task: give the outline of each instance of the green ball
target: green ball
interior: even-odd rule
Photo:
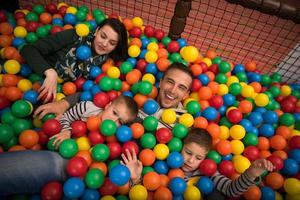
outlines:
[[[120,91],[122,87],[122,81],[120,79],[114,78],[113,81],[113,90],[118,91]]]
[[[61,143],[59,147],[59,151],[60,155],[64,158],[71,158],[76,155],[76,154],[78,151],[78,146],[75,140],[73,139],[67,139],[65,140]]]
[[[62,89],[62,84],[58,83],[60,84],[57,84],[57,93],[62,93],[63,92]]]
[[[269,102],[265,107],[266,109],[271,110],[275,110],[275,106],[276,102],[274,99],[270,99]]]
[[[108,171],[112,171],[110,170],[115,166],[120,164],[120,160],[116,159],[111,161],[110,161],[108,165]]]
[[[87,13],[89,12],[89,8],[87,6],[83,5],[79,7],[78,10],[79,11],[81,11]]]
[[[116,200],[128,200],[128,198],[124,195],[118,195],[117,197],[116,195]]]
[[[45,115],[44,116],[42,119],[42,121],[43,123],[50,119],[55,119],[56,115],[52,113],[49,113]]]
[[[117,126],[115,122],[109,119],[104,120],[101,124],[100,127],[100,129],[101,133],[105,136],[111,136],[115,134],[117,129]]]
[[[109,91],[113,89],[113,79],[107,76],[104,77],[100,80],[99,85],[101,89],[101,90],[105,91]]]
[[[297,121],[295,124],[295,129],[299,131],[300,131],[300,121]]]
[[[6,124],[0,124],[0,144],[2,144],[6,143],[14,136],[14,132],[12,127]]]
[[[129,62],[126,61],[124,62],[120,65],[120,70],[122,74],[126,74],[131,71],[132,71],[133,67]]]
[[[26,36],[25,38],[28,43],[33,43],[37,41],[38,39],[38,35],[37,37],[36,33],[32,32],[29,32]]]
[[[258,143],[258,138],[255,134],[249,133],[247,133],[243,139],[242,141],[246,147],[249,146],[256,146]]]
[[[49,33],[52,28],[52,25],[51,24],[47,24],[43,26],[46,28],[46,29],[48,33]]]
[[[231,69],[231,67],[229,63],[225,61],[222,61],[219,65],[219,72],[224,73],[226,73],[230,71]]]
[[[102,23],[106,18],[104,15],[98,15],[100,16],[96,16],[94,17],[96,22],[98,25]]]
[[[228,79],[226,75],[223,73],[219,73],[216,77],[215,79],[217,83],[222,84],[226,84]]]
[[[276,101],[274,99],[274,110],[279,110],[281,108],[280,104]]]
[[[49,140],[47,144],[47,149],[51,151],[56,151],[59,149],[57,148],[56,147],[53,143],[55,139],[56,138],[53,138]]]
[[[161,41],[164,46],[167,47],[167,45],[171,42],[171,38],[170,38],[166,36],[167,37],[163,37]]]
[[[281,82],[282,77],[281,76],[279,73],[275,72],[271,75],[271,78],[274,83],[275,82]]]
[[[102,144],[99,144],[95,145],[92,149],[92,153],[91,151],[92,157],[93,159],[97,161],[106,161],[108,159],[110,152],[108,147],[106,146],[108,145]]]
[[[2,145],[3,149],[7,151],[7,150],[13,146],[18,144],[18,138],[14,136],[12,137],[11,137],[9,141]]]
[[[229,86],[229,93],[230,93],[236,96],[237,95],[241,94],[242,89],[242,85],[241,87],[240,83],[235,83],[237,82],[233,83]]]
[[[29,116],[30,115],[32,110],[32,106],[31,103],[25,100],[19,100],[15,102],[14,102],[11,108],[12,112],[12,114],[16,117],[20,118]]]
[[[261,77],[261,84],[264,86],[269,86],[270,85],[272,81],[269,75],[265,74],[264,73]]]
[[[232,124],[225,116],[221,118],[219,122],[219,125],[222,126],[222,125],[228,127],[228,128],[232,127]]]
[[[235,76],[239,79],[240,82],[247,82],[247,77],[246,73],[242,72],[238,72]]]
[[[104,178],[105,178],[103,173],[100,169],[94,168],[90,169],[89,170],[86,174],[85,178],[84,179],[86,184],[88,188],[95,189],[97,189],[102,186],[104,182]]]
[[[42,81],[43,80],[42,76],[38,74],[32,73],[29,77],[28,79],[33,83],[37,82],[38,81]]]
[[[143,135],[140,140],[141,144],[141,146],[145,149],[152,149],[156,144],[156,139],[154,135],[150,133],[147,133],[143,134]]]
[[[189,114],[190,113],[192,115],[198,113],[200,111],[201,107],[198,101],[197,101],[191,100],[193,101],[188,102],[186,106],[186,108]]]
[[[134,83],[131,87],[131,91],[135,94],[139,92],[140,84],[140,82],[136,82],[138,83]]]
[[[13,115],[11,111],[6,111],[8,112],[4,112],[1,117],[1,121],[2,123],[12,125],[13,123],[17,118]]]
[[[233,104],[234,107],[238,107],[239,103],[238,99],[237,101],[236,99]]]
[[[269,87],[271,88],[267,91],[269,91],[273,94],[272,95],[274,98],[278,96],[278,94],[279,96],[281,92],[279,88],[275,86],[271,86],[273,87]]]
[[[158,43],[158,41],[155,37],[151,37],[149,38],[150,42]]]
[[[170,60],[174,62],[181,62],[182,60],[182,58],[180,54],[178,53],[172,53],[169,57]]]
[[[83,24],[87,25],[90,31],[94,31],[95,28],[94,27],[91,23],[90,21],[84,21]]]
[[[212,64],[219,64],[217,65],[221,64],[222,60],[220,57],[216,57],[212,59]]]
[[[33,12],[29,12],[26,16],[25,18],[27,22],[33,21],[38,22],[39,20],[39,18],[37,14]]]
[[[172,152],[181,152],[183,145],[182,141],[180,141],[182,140],[176,137],[173,137],[169,142],[167,145],[171,153]]]
[[[37,28],[36,34],[39,38],[43,38],[47,36],[49,32],[46,26],[41,26]]]
[[[37,14],[38,15],[43,14],[41,13],[45,12],[45,10],[43,6],[41,5],[35,5],[33,8],[33,12]]]
[[[143,167],[142,172],[142,176],[143,176],[149,172],[154,172],[155,171],[152,167],[148,166],[144,166],[146,167]]]
[[[222,158],[222,157],[218,152],[214,150],[210,150],[208,154],[207,153],[207,158],[208,158],[214,161],[218,164],[221,162]]]
[[[288,126],[292,126],[295,122],[294,116],[292,114],[288,113],[285,113],[281,115],[279,119],[280,124],[283,125]]]
[[[273,97],[273,96],[271,92],[269,91],[265,91],[264,93],[268,96],[269,100],[274,98]]]
[[[144,119],[143,124],[143,125],[146,131],[155,131],[157,128],[158,124],[158,120],[153,116],[148,116]]]
[[[296,97],[298,99],[300,99],[300,91],[293,89],[292,91],[292,95]]]
[[[182,124],[178,123],[177,123],[172,129],[173,136],[181,139],[185,138],[188,133],[188,131],[187,127]]]
[[[153,88],[153,86],[150,82],[146,81],[141,81],[140,85],[139,90],[140,93],[146,95],[150,94]]]
[[[86,17],[87,17],[87,13],[83,11],[79,10],[78,10],[76,14],[76,17],[79,22],[81,22],[85,21]]]
[[[92,12],[92,14],[94,18],[98,16],[105,16],[105,14],[102,10],[98,9],[94,9]]]
[[[30,120],[24,119],[16,119],[12,125],[12,127],[14,131],[16,136],[17,136],[22,132],[25,130],[31,129],[32,127],[32,122]]]

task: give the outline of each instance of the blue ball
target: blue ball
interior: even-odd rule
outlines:
[[[187,45],[187,43],[186,39],[182,38],[178,38],[180,39],[177,39],[177,43],[179,44],[180,48],[181,48]]]
[[[298,163],[299,166],[300,164],[300,149],[292,149],[294,150],[290,150],[288,154],[288,157],[294,160]]]
[[[100,68],[101,67],[96,66],[92,66],[90,69],[90,77],[94,79],[103,72],[102,71]]]
[[[252,129],[252,126],[253,128],[251,121],[247,119],[243,119],[238,123],[242,126],[243,126],[247,133],[248,132]]]
[[[232,74],[236,74],[240,72],[245,72],[245,68],[244,65],[240,64],[236,64],[234,67],[232,72],[234,73]]]
[[[233,154],[226,154],[228,155],[224,155],[222,158],[222,160],[227,160],[231,161],[233,156],[231,155]]]
[[[144,59],[146,54],[148,51],[147,49],[142,49],[139,55],[140,60],[141,59]]]
[[[67,24],[75,25],[77,21],[77,20],[75,15],[70,13],[66,13],[64,17],[64,23]]]
[[[251,122],[253,126],[259,126],[263,121],[262,114],[258,112],[251,112],[248,117],[248,118]]]
[[[64,194],[67,198],[71,198],[71,199],[75,198],[79,198],[84,192],[85,186],[83,181],[79,178],[75,177],[71,177],[64,183],[63,188]]]
[[[82,87],[84,91],[86,91],[91,90],[91,89],[95,84],[94,85],[94,81],[91,80],[87,80],[83,83]]]
[[[123,126],[118,127],[116,134],[116,136],[118,140],[119,141],[123,143],[131,140],[132,138],[132,132],[131,128],[125,125],[121,125]]]
[[[145,103],[143,107],[143,110],[146,114],[151,115],[155,113],[156,113],[159,108],[159,104],[154,100],[152,99],[148,99]]]
[[[262,188],[261,186],[261,200],[275,200],[275,194],[274,190],[267,186],[263,186]]]
[[[174,195],[180,195],[184,193],[187,187],[187,185],[185,181],[183,181],[185,180],[179,177],[174,177],[176,178],[171,179],[169,183],[169,187],[171,191]]]
[[[17,48],[22,45],[25,44],[25,40],[23,38],[19,38],[17,37],[13,39],[12,44],[15,48]]]
[[[93,189],[87,189],[83,192],[85,193],[81,196],[80,200],[96,200],[100,199],[100,194],[97,190]]]
[[[91,89],[92,96],[93,95],[94,95],[100,92],[101,92],[100,86],[98,85],[93,85]]]
[[[294,113],[295,122],[296,121],[300,121],[300,113]]]
[[[156,75],[156,80],[161,80],[164,75],[164,72],[158,71]]]
[[[129,91],[125,91],[121,94],[124,96],[133,97],[133,93]]]
[[[266,108],[262,107],[257,107],[251,112],[258,112],[262,114],[266,112],[268,110]]]
[[[145,38],[141,38],[142,45],[142,49],[146,49],[148,45],[150,42],[150,40],[148,38],[144,37]]]
[[[183,195],[173,195],[172,200],[184,200]]]
[[[203,117],[205,117],[208,121],[212,121],[216,119],[218,115],[218,114],[217,110],[213,107],[209,107],[205,108],[202,112]]]
[[[59,26],[63,26],[64,24],[63,20],[59,18],[56,18],[52,19],[52,25],[54,26],[55,25]]]
[[[131,57],[126,60],[126,61],[130,63],[133,67],[137,64],[137,60],[135,58]]]
[[[261,75],[257,73],[252,72],[248,72],[247,75],[248,80],[250,83],[253,82],[261,82]]]
[[[299,165],[298,164],[294,159],[289,158],[285,160],[284,161],[284,166],[281,171],[282,173],[283,174],[288,176],[292,176],[298,173],[299,169]]]
[[[209,178],[205,176],[203,176],[203,178],[202,176],[196,184],[197,188],[198,187],[201,192],[201,193],[206,195],[212,193],[214,189],[214,185],[213,181]]]
[[[259,135],[262,136],[266,137],[270,137],[274,135],[275,131],[273,126],[269,124],[263,124],[259,129]]]
[[[129,169],[125,166],[121,164],[119,164],[113,167],[112,168],[109,173],[109,177],[112,183],[113,183],[118,186],[121,186],[127,183],[130,179],[130,173]]]
[[[79,46],[76,50],[76,56],[78,59],[83,61],[86,60],[91,57],[92,54],[91,51],[90,47],[89,47],[85,45],[83,45]]]
[[[80,100],[83,101],[92,101],[93,100],[93,96],[91,92],[89,91],[83,91],[80,95]]]
[[[169,170],[169,168],[166,162],[165,161],[157,160],[156,160],[153,166],[154,170],[159,174],[167,174]]]
[[[221,116],[224,116],[225,112],[226,114],[227,107],[223,105],[218,109],[218,113],[219,112]]]
[[[167,158],[167,163],[170,168],[179,168],[183,165],[184,161],[183,156],[182,157],[181,153],[177,152],[173,152],[169,154]]]
[[[158,71],[157,67],[155,63],[148,63],[146,66],[145,71],[146,73],[150,73],[154,75],[156,75],[156,74]]]
[[[257,128],[254,126],[253,125],[250,131],[248,131],[252,134],[255,134],[257,137],[259,134],[259,132],[258,128]]]
[[[270,124],[274,124],[278,122],[278,116],[276,112],[272,111],[268,111],[264,112],[262,116],[265,123]]]
[[[20,72],[19,72],[22,77],[28,77],[32,72],[32,68],[30,67],[26,64],[22,64],[21,67],[21,68]]]
[[[28,101],[32,103],[32,104],[36,104],[38,101],[38,92],[37,92],[34,90],[29,90],[25,92],[24,91],[23,98],[23,99]]]
[[[198,81],[199,79],[202,85],[207,86],[210,81],[209,77],[205,74],[201,74],[197,77],[198,79]]]
[[[223,101],[225,106],[232,106],[235,102],[235,96],[231,94],[225,94],[223,97]]]
[[[89,20],[88,22],[91,24],[92,28],[92,30],[95,30],[97,27],[98,26],[95,20]]]

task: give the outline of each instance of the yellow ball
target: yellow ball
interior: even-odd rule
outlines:
[[[292,194],[286,194],[285,196],[285,200],[299,200],[300,198],[300,194],[290,195]],[[275,200],[277,200],[276,198]]]
[[[185,99],[183,104],[185,108],[187,105],[190,101],[194,101],[196,99],[190,98],[186,98],[188,99]],[[198,95],[197,94],[197,96],[198,96]]]
[[[67,6],[66,7],[69,5],[65,4],[67,3],[61,2],[57,5],[57,9],[58,9],[63,6]]]
[[[84,137],[79,137],[76,141],[76,142],[78,146],[79,151],[85,150],[89,150],[91,146],[88,138],[83,136]]]
[[[247,169],[249,168],[251,164],[249,160],[245,157],[240,155],[235,155],[233,158],[233,164],[235,168],[238,173],[242,173]]]
[[[184,60],[186,60],[188,62],[193,62],[198,58],[199,54],[199,52],[197,48],[193,46],[186,46],[182,48],[181,47],[180,54]]]
[[[143,26],[143,22],[142,18],[138,17],[134,17],[132,20],[133,26],[138,27],[142,27]]]
[[[72,6],[71,6],[67,8],[66,13],[70,13],[75,15],[77,12],[77,8],[76,8]]]
[[[179,118],[179,123],[183,124],[184,125],[189,128],[190,127],[194,124],[194,119],[192,115],[188,113],[184,113],[186,114],[182,114]]]
[[[244,138],[246,132],[243,126],[239,125],[234,125],[230,128],[229,132],[230,136],[234,139],[239,140],[243,138]]]
[[[88,35],[90,31],[88,26],[85,24],[79,24],[75,26],[75,29],[78,36],[83,37]]]
[[[113,67],[109,67],[107,71],[107,75],[111,78],[119,78],[120,77],[120,73],[121,73],[118,67],[112,66]]]
[[[12,60],[7,60],[4,64],[4,68],[7,73],[10,74],[16,74],[20,71],[21,67],[21,66],[18,61],[11,59]]]
[[[175,123],[176,119],[177,119],[176,114],[176,112],[172,109],[166,109],[162,112],[161,119],[162,121],[168,124],[172,124]]]
[[[265,94],[263,93],[259,93],[259,95],[258,93],[254,99],[256,105],[260,107],[264,107],[264,106],[268,105],[269,101],[269,97]]]
[[[212,65],[212,62],[210,58],[206,58],[206,57],[201,60],[203,62],[209,67]]]
[[[23,92],[25,92],[31,89],[32,89],[32,84],[30,80],[26,79],[22,79],[18,82],[17,87]]]
[[[102,199],[99,200],[115,200],[115,198],[111,195],[106,195],[100,198]]]
[[[147,51],[147,53],[145,55],[145,60],[149,63],[155,63],[157,61],[158,57],[157,53],[154,51]]]
[[[132,187],[129,191],[129,199],[132,200],[146,200],[148,196],[148,194],[147,190],[144,186],[140,185],[136,185]]]
[[[128,54],[130,57],[134,57],[134,58],[139,56],[141,50],[140,49],[137,45],[131,45],[128,49]]]
[[[288,178],[284,181],[284,185],[283,186],[285,191],[290,195],[295,195],[300,194],[300,181],[298,179],[294,178]]]
[[[65,98],[65,95],[62,93],[58,93],[57,92],[55,101],[59,101],[64,98]]]
[[[242,90],[241,95],[246,98],[249,97],[251,97],[254,93],[255,92],[253,87],[249,85],[247,85],[243,87]]]
[[[243,153],[244,149],[244,144],[239,140],[234,140],[230,141],[232,148],[232,153],[235,155],[239,155]]]
[[[147,81],[151,83],[153,85],[155,82],[155,76],[153,74],[149,73],[148,73],[146,74],[142,77],[143,82],[144,81]]]
[[[165,160],[169,154],[169,149],[167,145],[163,144],[156,144],[153,150],[154,154],[155,152],[156,159],[161,160]]]
[[[281,95],[285,96],[289,96],[290,95],[292,91],[290,86],[286,85],[282,85],[284,86],[281,86]]]
[[[157,51],[159,48],[158,44],[154,42],[150,42],[147,46],[147,50],[152,51]]]
[[[200,200],[201,198],[201,193],[197,187],[193,185],[189,185],[189,187],[188,185],[184,193],[184,199],[193,200]]]
[[[191,94],[190,92],[189,98],[193,99],[198,101],[199,99],[198,93],[196,92],[192,92]]]
[[[228,87],[233,83],[238,83],[239,81],[239,79],[235,76],[232,76],[228,77],[227,83],[226,83]]]
[[[220,128],[220,133],[219,138],[223,140],[224,140],[228,139],[230,135],[229,132],[229,128],[225,126],[221,125]]]
[[[275,191],[275,200],[283,200],[283,198],[281,194],[279,192]]]
[[[3,76],[3,74],[0,74],[0,86],[3,86],[2,80]]]
[[[242,88],[246,86],[248,84],[244,82],[240,82],[240,84]]]
[[[27,31],[24,27],[20,26],[17,26],[14,30],[14,35],[15,37],[24,38],[27,36]]]
[[[223,84],[219,84],[218,90],[217,94],[221,96],[224,96],[222,95],[228,94],[228,89],[227,85]]]

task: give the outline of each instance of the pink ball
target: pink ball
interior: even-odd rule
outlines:
[[[243,116],[240,110],[237,109],[233,109],[231,110],[227,113],[227,117],[230,122],[236,124],[240,122],[242,120]]]
[[[88,138],[90,142],[92,145],[101,144],[105,142],[105,136],[104,136],[98,131],[91,131],[88,136]]]
[[[246,147],[243,153],[244,156],[246,157],[251,161],[253,161],[259,158],[260,154],[259,153],[259,149],[257,147],[253,146],[249,146],[247,147]]]
[[[209,159],[207,159],[203,160],[200,164],[199,169],[201,173],[202,173],[206,176],[211,176],[215,173],[217,169],[217,165],[213,160]]]
[[[77,177],[85,175],[88,169],[88,165],[85,159],[81,157],[77,156],[76,156],[69,160],[69,161],[67,165],[67,173],[71,176],[75,176]]]
[[[234,166],[232,162],[227,160],[224,160],[220,162],[219,165],[219,172],[223,175],[228,177],[232,176],[235,171]]]
[[[121,153],[122,153],[122,149],[120,144],[117,142],[110,142],[112,143],[108,143],[107,145],[109,149],[110,154],[109,155],[109,159],[115,159],[119,157],[120,157]]]
[[[57,134],[61,131],[61,125],[59,121],[55,119],[50,119],[48,120],[44,123],[42,127],[42,131],[49,137],[50,137]]]
[[[82,121],[74,121],[74,123],[73,121],[71,125],[72,131],[72,136],[77,137],[75,138],[81,137],[86,135],[87,129],[86,123]]]
[[[101,92],[97,93],[95,96],[94,94],[93,100],[94,104],[99,107],[101,108],[105,108],[106,105],[110,102],[110,98],[109,98],[108,94],[107,94],[104,92]]]
[[[166,144],[167,143],[171,140],[173,136],[171,131],[169,130],[171,129],[165,128],[161,128],[157,130],[155,134],[157,141],[160,143]]]

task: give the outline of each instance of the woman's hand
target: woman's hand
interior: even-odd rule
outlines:
[[[43,102],[44,103],[48,102],[52,100],[52,101],[56,99],[57,83],[58,76],[56,71],[53,69],[47,69],[44,74],[45,74],[46,77],[43,83],[43,84],[39,90],[38,89],[39,94],[38,99],[45,98]]]
[[[135,183],[141,179],[141,177],[143,166],[141,161],[137,159],[137,156],[134,150],[132,149],[131,148],[132,152],[130,153],[128,149],[126,149],[126,154],[127,155],[123,154],[121,156],[123,160],[122,162],[121,160],[121,164],[125,165],[129,170],[131,175],[131,180]]]
[[[55,114],[56,115],[56,119],[59,120],[61,116],[70,106],[70,105],[67,100],[62,99],[62,100],[55,102],[48,103],[40,106],[36,109],[33,116],[35,116],[33,117],[39,116],[39,119],[42,119],[46,114],[51,113]]]
[[[53,142],[53,145],[56,147],[54,148],[59,148],[60,145],[64,140],[72,138],[71,137],[71,131],[69,130],[64,130],[66,131],[62,131],[62,132],[55,135],[49,138],[49,140],[53,138],[55,138]]]

